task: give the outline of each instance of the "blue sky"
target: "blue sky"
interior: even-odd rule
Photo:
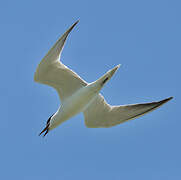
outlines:
[[[87,1],[79,0],[73,1],[67,0],[57,1],[25,1],[21,0],[13,1],[7,1],[0,2],[0,27],[1,91],[1,118],[0,135],[1,139],[0,158],[0,179],[32,179],[37,180],[42,179],[47,180],[52,179],[56,180],[61,179],[67,180],[74,179],[88,179],[121,180],[143,179],[151,180],[170,179],[177,180],[181,179],[181,148],[180,141],[181,133],[180,129],[181,123],[179,114],[180,108],[181,89],[180,80],[181,56],[181,20],[180,1],[157,0],[147,1],[142,0],[112,1],[95,0]],[[107,85],[102,89],[102,93],[110,104],[130,104],[160,100],[170,96],[174,96],[173,100],[151,113],[140,118],[109,129],[89,129],[84,126],[83,114],[77,115],[48,134],[46,138],[39,137],[38,134],[43,127],[49,116],[56,111],[60,103],[57,95],[54,89],[33,82],[33,76],[36,68],[41,59],[62,33],[79,18],[80,22],[72,32],[68,39],[62,55],[62,62],[70,67],[88,82],[94,81],[117,64],[122,64],[119,70]]]

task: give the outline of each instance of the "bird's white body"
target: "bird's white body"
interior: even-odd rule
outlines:
[[[51,130],[53,129],[65,121],[69,119],[79,113],[84,111],[99,93],[101,89],[102,89],[104,85],[113,75],[120,66],[120,65],[117,66],[112,69],[112,70],[107,72],[106,74],[96,81],[86,85],[88,86],[83,87],[78,90],[73,94],[69,97],[62,101],[61,107],[58,110],[52,117],[50,123],[49,130]],[[107,78],[106,82],[103,83],[103,81]]]
[[[163,104],[169,101],[172,97],[165,99],[161,101],[141,104],[137,104],[120,106],[112,106],[107,103],[104,98],[100,93],[100,91],[103,87],[111,78],[118,69],[120,65],[117,66],[110,70],[106,73],[100,78],[94,82],[88,83],[79,76],[74,72],[59,61],[63,47],[68,35],[70,32],[78,22],[78,21],[69,28],[53,46],[42,60],[38,66],[33,79],[37,82],[51,86],[56,89],[58,93],[61,100],[61,105],[57,112],[48,119],[46,126],[40,134],[45,132],[44,136],[51,130],[55,128],[62,123],[77,114],[83,112],[85,120],[85,125],[90,128],[109,127],[115,126],[128,120],[136,118],[145,114],[159,107]]]
[[[52,118],[50,122],[50,124],[49,129],[51,130],[70,118],[83,111],[84,108],[89,104],[92,99],[96,96],[97,92],[93,91],[92,88],[91,89],[89,85],[87,86],[82,88],[76,92],[70,97],[66,99],[66,100],[62,102],[61,106]]]

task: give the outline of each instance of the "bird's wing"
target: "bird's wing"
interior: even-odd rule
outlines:
[[[156,102],[129,105],[119,106],[112,106],[108,104],[107,103],[102,95],[98,94],[93,100],[90,104],[84,111],[85,123],[87,127],[91,128],[110,127],[117,125],[126,121],[129,120],[139,117],[147,113],[152,111],[172,99],[172,97]]]
[[[74,27],[78,22],[77,20],[64,34],[63,34],[48,52],[42,60],[38,66],[35,73],[34,78],[35,81],[44,84],[54,87],[57,91],[62,102],[65,98],[73,94],[74,92],[82,87],[87,85],[87,83],[82,79],[77,74],[60,62],[60,57],[66,40],[68,36],[68,35]]]

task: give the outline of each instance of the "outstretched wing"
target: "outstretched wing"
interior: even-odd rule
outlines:
[[[110,106],[105,100],[103,96],[99,94],[94,99],[89,106],[85,109],[84,113],[85,121],[86,126],[90,128],[110,127],[117,125],[126,121],[129,120],[139,117],[147,113],[152,111],[172,99],[172,97],[156,102],[129,105],[119,106]]]
[[[87,85],[87,83],[80,77],[74,72],[59,61],[60,59],[61,53],[63,49],[66,40],[68,36],[68,35],[74,27],[78,22],[77,20],[64,34],[63,34],[48,52],[42,60],[38,66],[35,73],[34,78],[35,81],[44,84],[54,87],[57,91],[62,102],[65,98],[71,95],[76,91],[82,87]]]

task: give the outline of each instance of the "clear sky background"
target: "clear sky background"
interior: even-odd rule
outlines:
[[[181,180],[181,126],[180,111],[181,87],[180,83],[181,55],[181,1],[171,0],[155,0],[147,1],[143,0],[105,1],[92,0],[88,1],[84,0],[26,1],[21,0],[11,1],[0,1],[0,55],[1,69],[0,73],[1,81],[1,100],[0,105],[1,113],[0,136],[0,179],[53,180],[69,180],[76,179],[97,180],[101,179],[108,180],[130,180],[134,179],[145,180]],[[101,92],[109,103],[114,105],[123,104],[128,104],[155,101],[174,96],[173,100],[153,112],[135,120],[107,129],[89,129],[84,126],[84,119],[82,114],[77,115],[54,130],[50,132],[46,138],[39,137],[38,133],[44,128],[47,119],[56,111],[60,104],[58,96],[53,88],[43,85],[34,83],[33,78],[37,65],[49,49],[64,31],[79,18],[80,22],[70,34],[62,55],[62,62],[70,67],[88,82],[94,81],[117,64],[122,64],[119,70]]]

